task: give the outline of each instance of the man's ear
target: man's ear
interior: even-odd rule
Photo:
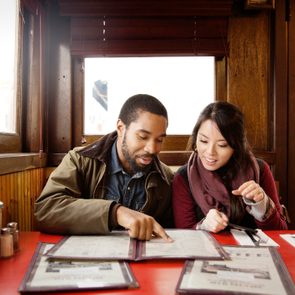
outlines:
[[[126,126],[121,119],[118,119],[117,122],[117,129],[118,137],[122,137],[124,134]]]

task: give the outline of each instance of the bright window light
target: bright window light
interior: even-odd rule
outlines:
[[[18,14],[19,0],[0,0],[0,38],[1,42],[0,51],[0,56],[2,56],[0,71],[0,133],[16,133],[16,85],[17,77],[16,73],[17,65],[17,51],[18,29]]]
[[[206,105],[214,100],[215,94],[215,84],[214,57],[127,57],[123,58],[85,58],[85,93],[84,116],[84,134],[88,135],[95,134],[102,135],[114,130],[120,109],[125,100],[132,95],[142,93],[148,94],[157,97],[166,107],[168,112],[169,124],[167,134],[174,135],[180,135],[191,134],[194,125],[200,112]]]

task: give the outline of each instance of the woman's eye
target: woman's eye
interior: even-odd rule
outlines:
[[[200,140],[201,143],[207,143],[207,141],[205,140]]]
[[[138,135],[138,138],[142,140],[146,140],[148,138],[146,136],[142,135]]]

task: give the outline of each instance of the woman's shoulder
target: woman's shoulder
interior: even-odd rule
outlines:
[[[263,159],[259,158],[256,157],[256,160],[258,164],[260,170],[262,173],[264,169],[266,164],[267,164]]]
[[[179,167],[176,172],[175,175],[177,175],[181,176],[186,179],[187,179],[187,164],[184,165]]]
[[[264,159],[258,158],[256,157],[257,162],[260,170],[260,173],[268,172],[270,169],[271,171],[270,166]]]
[[[270,166],[269,165],[266,161],[260,158],[256,158],[259,168],[260,174],[260,178],[265,180],[270,178],[273,179],[273,177]]]

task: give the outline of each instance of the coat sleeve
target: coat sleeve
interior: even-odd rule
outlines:
[[[201,220],[197,220],[196,209],[196,204],[192,196],[187,182],[181,174],[177,172],[174,177],[172,185],[173,195],[172,199],[173,205],[174,220],[176,228],[191,228],[196,229],[197,223]]]
[[[261,221],[256,220],[257,227],[266,230],[283,230],[288,228],[287,225],[286,221],[283,215],[275,183],[272,173],[269,166],[265,161],[264,163],[264,167],[262,172],[260,176],[260,185],[263,189],[268,197],[273,201],[275,206],[271,215],[266,219],[260,222]]]
[[[82,195],[84,182],[81,172],[81,161],[79,161],[79,157],[75,151],[70,151],[64,158],[61,163],[51,174],[41,194],[35,203],[35,217],[37,222],[37,226],[40,231],[55,234],[96,234],[109,232],[109,228],[108,223],[110,207],[113,202],[101,199],[96,199],[91,196]]]

